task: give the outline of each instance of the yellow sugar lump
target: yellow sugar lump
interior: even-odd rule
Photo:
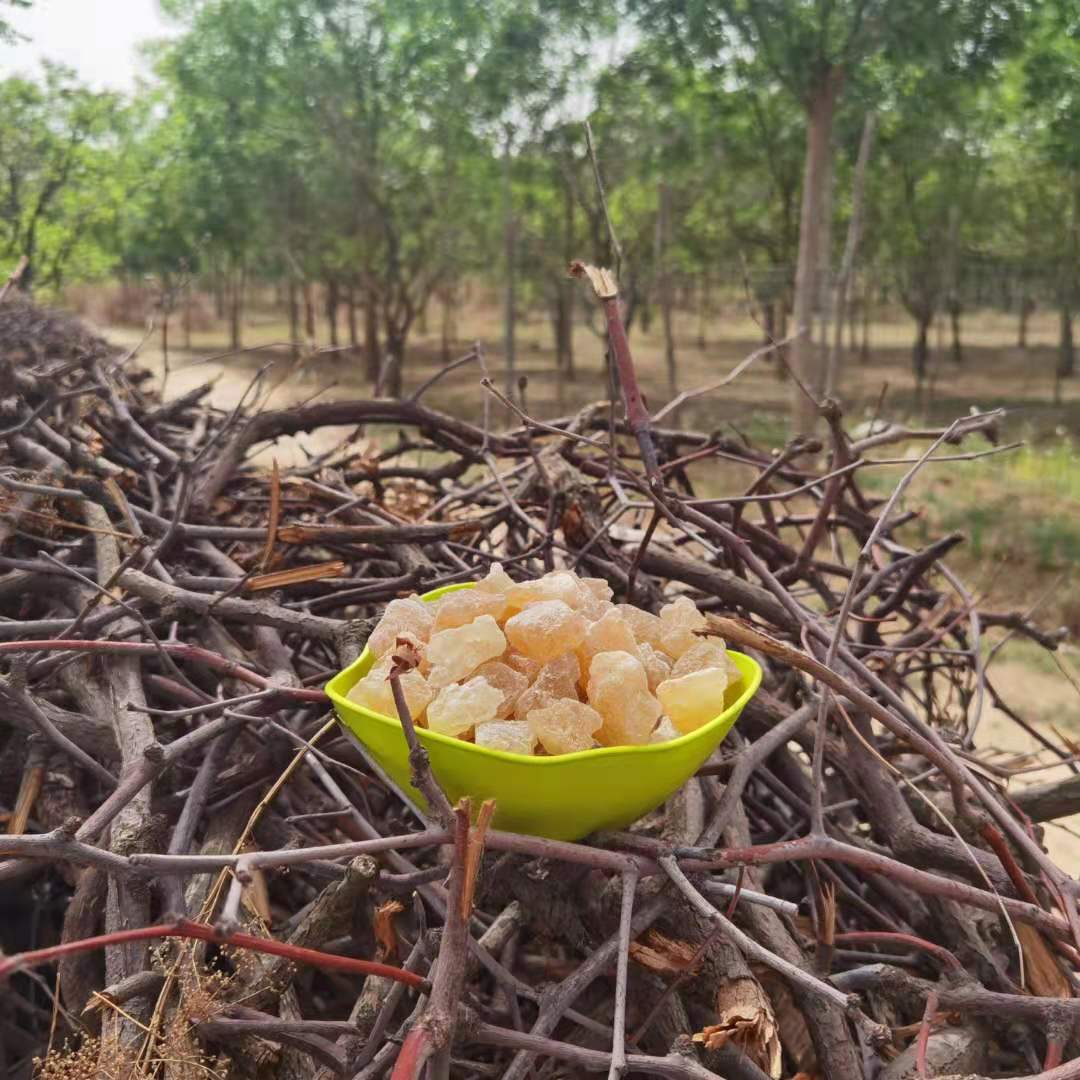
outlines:
[[[613,607],[589,625],[583,641],[576,651],[584,672],[587,676],[589,665],[593,656],[600,652],[609,651],[623,651],[635,656],[639,656],[639,649],[631,629],[621,613]]]
[[[499,562],[491,563],[487,576],[477,582],[473,591],[488,593],[507,594],[515,584]]]
[[[647,643],[642,643],[637,648],[637,653],[646,671],[649,688],[654,694],[659,683],[670,677],[672,669],[671,661],[666,655]]]
[[[534,709],[529,713],[527,721],[539,742],[548,754],[555,755],[571,753],[591,748],[594,744],[594,736],[603,724],[602,716],[589,706],[576,700],[565,698],[554,700],[548,705]]]
[[[538,738],[527,721],[493,721],[476,728],[475,741],[477,746],[525,755],[533,754]]]
[[[427,708],[427,725],[430,730],[449,736],[461,735],[469,730],[494,720],[503,696],[501,691],[492,686],[482,677],[476,676],[463,683],[444,686]]]
[[[441,631],[432,635],[426,650],[426,657],[431,666],[428,682],[433,687],[438,689],[465,678],[484,662],[501,656],[506,648],[506,638],[493,617],[489,615],[483,615],[470,624]]]
[[[657,616],[627,604],[618,604],[615,608],[623,617],[632,630],[636,640],[640,644],[646,643],[652,646],[656,651],[662,651],[661,641],[663,630],[663,625]]]
[[[542,669],[544,665],[540,662],[510,649],[502,658],[508,666],[524,675],[530,685],[534,682]]]
[[[506,636],[513,648],[535,660],[548,661],[570,650],[576,649],[584,640],[588,625],[583,616],[573,610],[563,600],[541,600],[533,603],[506,621],[505,630]]]
[[[506,596],[502,593],[481,591],[471,589],[454,592],[446,595],[439,601],[432,628],[433,632],[459,627],[470,623],[482,615],[490,615],[497,621],[501,619],[508,607]]]
[[[596,620],[600,618],[608,611],[614,608],[612,601],[613,593],[611,588],[605,580],[597,578],[584,578],[579,580],[583,588],[583,600],[579,608],[581,612],[587,619]]]
[[[434,620],[433,607],[414,597],[409,598],[391,600],[387,606],[382,617],[371,634],[367,642],[369,650],[377,657],[381,657],[392,649],[398,636],[404,633],[410,633],[423,643],[429,639]]]
[[[591,661],[587,686],[588,703],[603,717],[603,725],[595,737],[604,745],[639,745],[647,741],[661,712],[660,702],[649,692],[646,673],[641,661],[625,652],[600,652]]]
[[[710,667],[726,668],[728,658],[722,641],[715,639],[698,638],[696,642],[671,665],[670,678],[674,679]]]
[[[686,734],[697,729],[723,712],[725,705],[725,694],[728,684],[728,674],[726,668],[712,667],[699,670],[675,679],[669,679],[658,686],[657,695],[665,713],[680,732]]]
[[[369,672],[354,685],[348,693],[348,698],[360,706],[385,716],[399,718],[388,676],[392,663],[392,657],[388,655],[376,662]],[[434,696],[434,692],[422,675],[417,671],[413,670],[401,675],[400,683],[410,714],[415,721],[420,721]]]
[[[705,617],[688,597],[680,596],[675,600],[661,608],[659,617],[661,623],[660,648],[675,661],[701,640],[694,631],[705,628],[707,624]]]
[[[669,741],[682,735],[682,734],[673,724],[669,717],[662,716],[649,738],[649,742],[655,744]]]
[[[412,715],[434,732],[475,742],[477,746],[520,754],[567,755],[597,746],[661,744],[693,731],[723,712],[726,693],[742,678],[720,639],[698,636],[708,621],[687,596],[677,596],[656,615],[627,604],[614,605],[612,587],[601,578],[582,578],[572,571],[554,570],[533,581],[515,582],[499,563],[494,563],[472,589],[449,592],[435,602],[425,603],[415,596],[391,601],[368,641],[377,663],[349,694],[352,701],[385,715],[396,716],[388,674],[398,641],[407,642],[419,660],[418,667],[402,676],[401,684]]]
[[[722,668],[727,674],[727,689],[741,682],[742,674],[739,668],[728,655],[723,639],[714,638],[700,639],[672,665],[669,677],[673,679],[710,667]]]
[[[578,699],[578,685],[581,675],[581,669],[577,656],[572,652],[568,652],[545,665],[541,669],[532,685],[521,694],[514,707],[515,719],[525,719],[534,709],[545,706],[557,699]]]
[[[552,571],[540,578],[529,582],[515,583],[506,594],[511,608],[520,610],[537,603],[547,601],[560,601],[573,609],[580,607],[587,592],[582,586],[576,575],[566,571]]]
[[[479,666],[473,675],[484,679],[502,694],[502,699],[495,713],[495,719],[502,720],[509,716],[522,693],[529,688],[529,680],[526,675],[498,660],[491,660]]]
[[[594,599],[605,602],[611,602],[614,594],[612,589],[606,580],[600,578],[588,577],[579,579],[581,585]]]

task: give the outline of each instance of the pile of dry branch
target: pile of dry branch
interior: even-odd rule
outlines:
[[[887,502],[860,489],[860,474],[914,442],[938,459],[982,455],[999,417],[974,415],[940,433],[883,426],[854,441],[826,403],[823,445],[804,439],[770,454],[729,435],[678,430],[668,410],[646,416],[610,288],[598,278],[626,409],[595,406],[545,424],[505,409],[474,350],[450,377],[477,379],[506,428],[468,423],[427,406],[428,385],[406,400],[363,400],[227,413],[204,405],[207,388],[161,403],[131,358],[17,298],[0,304],[0,804],[8,822],[0,865],[0,1074],[25,1078],[35,1066],[49,1077],[556,1077],[598,1072],[673,1077],[1029,1075],[1077,1056],[1078,883],[1045,854],[1037,822],[1076,808],[1076,783],[1022,793],[1007,790],[1010,768],[975,752],[976,723],[998,701],[980,640],[989,625],[1057,647],[1021,614],[982,611],[942,560],[962,538],[948,535],[916,551],[903,544],[902,483]],[[482,576],[496,559],[521,580],[562,565],[608,579],[620,598],[651,608],[682,592],[714,616],[715,630],[764,664],[765,684],[715,758],[664,807],[626,832],[569,844],[500,832],[445,804],[423,822],[332,721],[321,686],[359,653],[379,606],[396,596]],[[343,424],[350,436],[301,467],[268,470],[247,460],[280,437]],[[719,473],[730,488],[723,497],[698,497],[694,485]],[[1080,1061],[1044,1075],[1080,1076]]]

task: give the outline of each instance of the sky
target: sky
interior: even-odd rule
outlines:
[[[33,74],[40,70],[40,59],[56,60],[74,68],[82,80],[96,89],[133,90],[138,76],[149,74],[146,65],[139,56],[138,45],[143,41],[168,34],[170,28],[160,11],[156,0],[35,0],[30,9],[4,9],[4,15],[26,39],[9,46],[0,45],[0,77],[16,73]]]

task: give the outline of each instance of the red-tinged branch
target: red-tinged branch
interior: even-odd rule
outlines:
[[[424,1068],[434,1051],[433,1039],[430,1032],[426,1027],[417,1026],[410,1031],[403,1042],[390,1080],[412,1080],[421,1076]]]
[[[640,448],[645,472],[654,495],[659,499],[665,489],[652,436],[651,420],[638,384],[635,367],[620,308],[617,283],[610,272],[576,261],[569,266],[571,275],[589,280],[605,314],[610,349],[617,368],[628,424]]]
[[[396,644],[388,679],[404,736],[409,749],[410,779],[414,788],[422,794],[427,803],[428,812],[444,826],[449,826],[453,822],[454,813],[446,796],[433,774],[428,753],[416,734],[415,724],[401,684],[401,676],[414,669],[419,661],[419,656],[406,638],[398,638]]]
[[[990,822],[985,822],[980,831],[983,837],[998,857],[1018,894],[1023,900],[1040,907],[1038,899],[1023,872],[1016,861],[1008,844],[1000,830]]]
[[[916,1064],[917,1074],[920,1080],[927,1080],[927,1054],[930,1030],[938,1005],[938,995],[935,991],[931,991],[927,998],[917,1041]]]
[[[0,654],[45,651],[66,651],[111,654],[159,655],[163,652],[202,665],[227,676],[260,688],[277,692],[292,699],[328,705],[329,699],[324,692],[316,689],[278,686],[249,668],[218,654],[200,647],[174,642],[155,643],[109,640],[52,639],[0,642]]]
[[[294,963],[347,973],[380,976],[426,992],[429,988],[428,981],[418,974],[378,962],[343,956],[241,933],[224,935],[212,926],[184,919],[173,922],[110,933],[0,958],[0,983],[16,972],[32,969],[69,955],[137,941],[167,938],[180,938],[230,946],[281,957]]]
[[[475,831],[470,829],[470,802],[464,798],[454,810],[454,846],[447,901],[447,915],[432,983],[431,998],[424,1013],[406,1037],[390,1080],[419,1080],[428,1061],[434,1059],[434,1076],[449,1076],[449,1051],[454,1037],[459,1003],[462,999],[468,966],[469,919],[471,915],[470,846],[478,859],[487,822],[493,810],[493,804],[485,804],[482,823]]]
[[[1064,1041],[1061,1039],[1048,1039],[1043,1064],[1043,1071],[1049,1071],[1058,1067],[1062,1062],[1064,1047]]]
[[[834,939],[836,945],[875,944],[879,945],[892,944],[905,946],[922,951],[933,957],[945,967],[962,974],[965,970],[956,956],[949,950],[924,939],[908,934],[892,932],[857,931],[837,934]]]

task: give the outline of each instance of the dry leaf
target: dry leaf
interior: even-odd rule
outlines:
[[[742,978],[723,984],[717,996],[717,1009],[719,1022],[694,1035],[693,1040],[709,1049],[719,1049],[731,1042],[775,1080],[781,1076],[781,1046],[776,1019],[770,1002],[756,979]]]
[[[404,907],[398,900],[389,900],[378,907],[375,912],[373,929],[376,939],[376,959],[381,962],[396,960],[398,952],[398,940],[394,921],[397,915],[404,911]]]
[[[650,930],[643,940],[632,942],[630,946],[630,958],[643,966],[657,972],[675,974],[681,974],[687,971],[697,950],[689,943],[669,938],[654,930]]]
[[[1070,985],[1053,952],[1041,933],[1032,925],[1017,923],[1016,929],[1023,953],[1026,978],[1026,989],[1035,996],[1067,999],[1072,997]]]

